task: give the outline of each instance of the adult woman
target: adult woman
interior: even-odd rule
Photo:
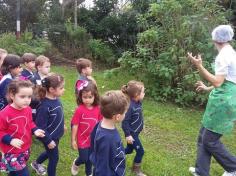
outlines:
[[[203,118],[202,123],[202,127],[200,130],[197,145],[198,148],[197,153],[197,158],[195,168],[190,166],[189,171],[195,176],[209,176],[211,157],[213,156],[219,164],[223,167],[225,171],[223,176],[236,176],[236,157],[232,156],[225,148],[220,139],[223,134],[230,133],[233,128],[234,122],[236,118],[236,52],[232,47],[229,42],[233,39],[234,33],[232,27],[228,25],[220,25],[213,30],[212,35],[212,39],[217,50],[218,50],[218,54],[215,60],[215,75],[211,74],[203,67],[202,63],[202,59],[200,55],[196,56],[193,56],[192,53],[188,53],[188,57],[191,61],[197,68],[202,77],[211,83],[212,86],[210,87],[205,86],[202,82],[197,82],[197,91],[208,91],[212,90],[210,94],[205,112]]]

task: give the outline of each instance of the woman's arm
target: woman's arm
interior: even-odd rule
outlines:
[[[192,63],[196,66],[201,76],[205,78],[208,81],[215,87],[219,87],[223,83],[225,79],[225,75],[214,75],[209,72],[208,73],[208,69],[207,71],[202,64],[202,60],[201,55],[195,56],[192,55],[192,53],[188,53],[188,57]]]
[[[195,83],[196,89],[197,92],[201,92],[203,91],[210,92],[213,88],[214,90],[214,86],[209,86],[209,87],[205,85],[202,81],[197,81],[196,85]]]

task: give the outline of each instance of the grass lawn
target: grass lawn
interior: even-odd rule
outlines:
[[[183,109],[171,104],[156,103],[146,98],[143,103],[145,127],[141,134],[141,138],[145,151],[142,168],[148,176],[191,176],[188,172],[188,167],[194,165],[196,154],[196,140],[200,126],[201,117],[203,112],[190,109]],[[60,142],[60,160],[57,168],[57,176],[70,176],[70,169],[72,162],[77,156],[77,152],[72,150],[70,146],[70,119],[76,105],[74,98],[74,84],[77,77],[76,70],[73,68],[59,67],[54,67],[52,71],[63,74],[66,79],[66,91],[62,98],[64,108],[66,123],[68,130]],[[109,78],[104,78],[102,70],[94,73],[94,76],[98,84],[100,93],[102,93],[107,90],[118,89],[131,78],[123,73]],[[236,154],[236,142],[235,135],[223,137],[223,140],[230,151]],[[32,148],[31,161],[36,158],[43,149],[40,142],[35,140]],[[224,170],[212,159],[211,172],[211,176],[221,176]],[[134,154],[127,156],[127,169],[126,176],[132,176],[130,169],[134,155]],[[85,175],[84,170],[84,166],[82,166],[79,175]],[[122,138],[124,138],[123,133],[121,131]],[[32,175],[36,175],[34,172]]]

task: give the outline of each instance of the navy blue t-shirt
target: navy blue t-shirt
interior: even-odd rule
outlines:
[[[27,70],[28,69],[23,69],[22,73],[21,71],[21,76],[22,76],[28,80],[30,80],[32,83],[34,80],[34,73]]]
[[[36,85],[41,85],[41,80],[42,80],[38,72],[34,72],[34,76],[31,81]]]
[[[10,75],[12,74],[6,74],[8,75],[4,75],[0,82],[0,110],[1,110],[7,106],[8,104],[7,97],[6,99],[7,90],[8,86],[13,79],[14,78]]]
[[[40,139],[43,143],[48,144],[53,140],[58,140],[63,136],[64,132],[64,119],[63,108],[61,103],[59,99],[52,99],[44,98],[41,102],[39,106],[36,111],[36,119],[35,124],[36,122],[37,127],[45,131],[45,137]]]
[[[124,120],[122,122],[122,128],[124,132],[126,137],[131,135],[134,134],[138,134],[142,131],[143,127],[143,122],[142,107],[142,103],[139,101],[137,102],[131,99],[130,104],[128,111],[126,112]]]
[[[106,129],[101,127],[101,123],[98,123],[91,135],[91,148],[92,152],[90,158],[91,161],[94,166],[94,176],[124,176],[126,167],[125,164],[125,153],[123,145],[119,134],[117,129]]]

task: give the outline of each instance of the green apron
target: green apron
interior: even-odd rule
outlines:
[[[209,97],[206,109],[204,114],[203,117],[202,123],[205,128],[211,131],[215,132],[219,134],[224,134],[229,133],[233,130],[234,122],[236,119],[236,84],[228,81],[225,81],[220,87],[216,88],[213,89],[210,94]]]

